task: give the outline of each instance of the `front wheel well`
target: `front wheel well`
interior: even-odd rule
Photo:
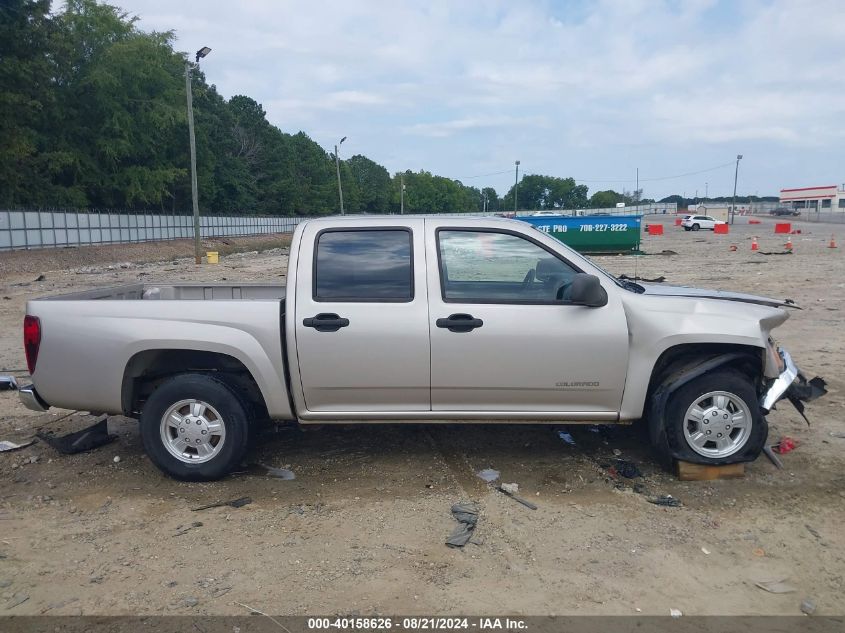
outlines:
[[[137,353],[128,362],[125,368],[122,382],[121,401],[124,414],[130,417],[138,417],[146,400],[158,386],[168,378],[178,374],[191,373],[210,374],[225,382],[238,391],[242,398],[251,405],[255,414],[264,418],[268,417],[266,405],[260,389],[252,374],[242,362],[235,357],[222,353],[188,349],[155,349]]]
[[[648,392],[650,394],[671,376],[709,360],[722,356],[731,356],[724,366],[732,367],[752,378],[756,385],[763,373],[765,349],[749,345],[722,343],[693,343],[673,346],[664,351],[657,360],[652,370]]]

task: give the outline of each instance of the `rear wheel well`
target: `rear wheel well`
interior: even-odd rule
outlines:
[[[122,409],[128,417],[138,417],[143,405],[152,392],[166,379],[179,374],[190,373],[209,374],[225,382],[237,391],[242,400],[249,404],[257,417],[263,419],[268,417],[266,405],[260,389],[251,373],[241,361],[226,354],[198,350],[182,349],[159,349],[140,352],[132,357],[126,365],[122,382]]]
[[[754,384],[759,386],[759,380],[763,373],[764,361],[764,350],[755,346],[735,344],[711,343],[693,343],[674,346],[664,351],[655,363],[652,372],[648,391],[649,395],[671,375],[684,369],[716,357],[729,354],[741,354],[738,356],[720,367],[731,367],[749,376]]]

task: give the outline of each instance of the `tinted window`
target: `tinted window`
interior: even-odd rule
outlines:
[[[320,234],[318,238],[315,263],[315,287],[314,298],[318,301],[408,301],[413,299],[411,234],[408,230],[385,230],[329,231]]]
[[[445,301],[459,302],[464,301],[484,303],[546,303],[566,299],[565,293],[576,270],[537,244],[518,236],[504,233],[461,230],[439,230],[438,235],[438,245],[440,257],[443,297]]]

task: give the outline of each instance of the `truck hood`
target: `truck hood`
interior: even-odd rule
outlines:
[[[645,295],[716,299],[748,303],[778,308],[785,307],[801,309],[792,299],[785,299],[781,300],[749,294],[725,291],[701,289],[689,287],[658,284],[639,283],[645,290]]]

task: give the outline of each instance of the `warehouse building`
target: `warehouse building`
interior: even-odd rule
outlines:
[[[845,213],[845,184],[839,185],[780,189],[780,204],[799,210],[824,211],[840,211]]]

